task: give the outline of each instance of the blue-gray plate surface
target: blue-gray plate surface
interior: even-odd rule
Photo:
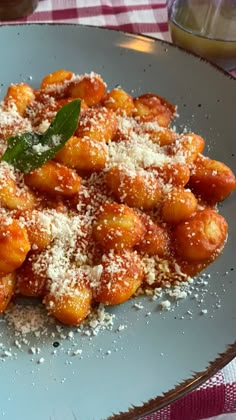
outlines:
[[[124,418],[135,418],[165,405],[197,385],[229,361],[236,353],[236,265],[235,261],[236,237],[235,219],[236,207],[236,197],[234,193],[222,206],[221,211],[229,223],[229,238],[223,254],[207,271],[210,275],[205,277],[195,285],[196,291],[183,300],[174,303],[170,311],[163,312],[159,308],[159,303],[146,297],[136,299],[142,309],[134,308],[134,300],[108,311],[115,316],[112,331],[102,331],[96,336],[87,337],[76,332],[67,339],[49,335],[28,338],[29,342],[18,348],[13,332],[7,328],[4,322],[0,323],[1,343],[11,353],[0,354],[0,418],[7,420],[63,420],[78,419],[99,420],[115,415]],[[233,79],[203,60],[164,42],[140,36],[95,28],[70,25],[44,25],[0,26],[1,76],[1,98],[10,83],[25,81],[37,88],[43,76],[62,67],[77,73],[94,71],[101,74],[110,89],[119,84],[134,95],[149,92],[154,92],[177,104],[179,116],[175,124],[179,128],[186,126],[206,139],[208,156],[224,161],[235,171],[236,167],[235,119],[236,83]],[[60,340],[59,347],[53,347],[53,342]],[[68,335],[69,329],[64,329],[63,334]],[[77,349],[83,349],[80,355]]]

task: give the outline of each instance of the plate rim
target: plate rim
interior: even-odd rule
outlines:
[[[193,372],[194,375],[178,384],[173,388],[162,395],[151,399],[145,402],[140,406],[132,405],[127,411],[114,414],[108,417],[107,420],[117,420],[121,419],[128,420],[140,419],[142,417],[157,411],[175,402],[200,386],[222,369],[236,357],[236,339],[235,342],[227,346],[227,350],[219,355],[216,359],[210,362],[208,367],[204,370],[199,372]],[[1,30],[13,28],[32,27],[41,27],[45,26],[52,27],[69,27],[86,28],[103,32],[107,31],[115,33],[120,33],[126,36],[140,37],[160,43],[194,57],[200,61],[204,62],[222,74],[229,80],[236,82],[236,78],[222,68],[199,55],[174,44],[169,41],[136,32],[132,32],[106,27],[101,27],[94,25],[88,25],[76,23],[54,22],[42,22],[38,22],[8,23],[4,23],[0,25],[0,36],[1,34]]]
[[[180,383],[175,387],[161,396],[151,399],[146,402],[141,406],[132,406],[128,411],[119,413],[109,417],[107,420],[128,420],[141,419],[141,417],[146,416],[150,414],[158,411],[174,403],[194,390],[203,384],[212,377],[220,370],[226,366],[231,361],[236,357],[236,340],[233,344],[229,345],[225,353],[220,353],[219,357],[212,361],[207,369],[199,372],[195,372],[194,376]]]
[[[76,23],[54,22],[42,22],[32,22],[12,23],[0,24],[0,30],[6,27],[8,28],[13,27],[21,27],[36,26],[34,27],[41,26],[49,26],[55,27],[59,26],[70,27],[74,27],[89,28],[101,31],[107,31],[116,33],[120,33],[124,35],[130,36],[131,35],[135,37],[142,37],[145,39],[149,39],[158,43],[162,43],[167,45],[174,49],[180,50],[189,55],[194,57],[200,61],[204,62],[208,65],[217,70],[224,75],[229,79],[236,82],[236,78],[227,71],[218,65],[210,61],[206,58],[202,57],[196,53],[189,51],[184,48],[169,41],[149,35],[144,34],[137,32],[131,32],[125,31],[121,29],[117,29],[106,27],[100,27],[96,25],[92,25]]]

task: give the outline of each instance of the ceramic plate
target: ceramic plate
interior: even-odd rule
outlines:
[[[51,326],[51,334],[41,333],[40,338],[33,335],[19,344],[14,334],[1,321],[0,376],[1,385],[0,400],[0,418],[32,420],[68,420],[77,419],[100,420],[110,417],[126,419],[139,417],[164,406],[198,385],[233,358],[236,354],[236,297],[235,264],[236,234],[235,222],[236,198],[234,193],[220,208],[229,223],[229,238],[223,254],[195,283],[187,298],[173,303],[170,311],[160,311],[160,300],[153,301],[147,297],[140,297],[107,311],[114,316],[111,328],[90,336],[65,328],[61,332]],[[9,83],[25,81],[36,87],[44,75],[56,69],[64,68],[79,73],[94,71],[101,74],[110,89],[119,84],[134,95],[149,92],[155,92],[178,105],[179,118],[174,122],[179,130],[186,126],[206,139],[208,156],[223,161],[236,170],[235,115],[236,83],[233,79],[206,62],[164,42],[144,37],[90,27],[42,25],[18,26],[0,27],[1,75],[1,94],[2,98]]]

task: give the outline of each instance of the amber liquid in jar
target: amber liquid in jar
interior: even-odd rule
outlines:
[[[38,0],[0,0],[0,21],[3,20],[12,20],[17,19],[28,16],[28,15],[32,14],[35,9],[36,9],[38,2]]]
[[[170,20],[170,30],[172,39],[175,44],[206,58],[227,70],[236,69],[236,0],[228,0],[221,2],[221,8],[217,10],[217,1],[198,0],[192,1],[179,1],[179,6],[175,13],[172,13],[172,17]]]

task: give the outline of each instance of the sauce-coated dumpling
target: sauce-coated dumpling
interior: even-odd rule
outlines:
[[[179,223],[175,229],[174,235],[177,253],[182,257],[189,261],[196,261],[209,260],[215,257],[215,253],[219,252],[222,248],[226,239],[228,227],[224,218],[213,210],[209,209],[205,209],[196,212],[191,218],[186,221]]]

